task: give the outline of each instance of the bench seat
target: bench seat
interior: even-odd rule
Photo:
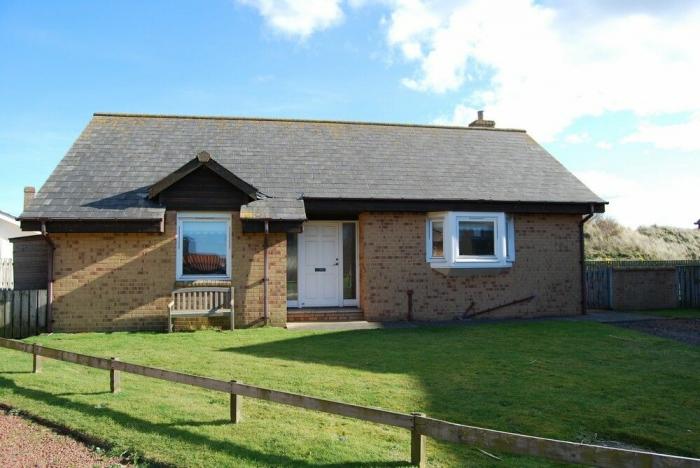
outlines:
[[[189,318],[230,317],[230,329],[234,330],[234,288],[230,287],[192,287],[188,288],[180,288],[173,291],[171,301],[168,306],[169,310],[168,332],[173,332],[173,319],[178,318]]]

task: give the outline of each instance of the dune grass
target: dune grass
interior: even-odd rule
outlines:
[[[30,339],[47,346],[138,363],[349,402],[409,412],[422,411],[434,417],[496,429],[592,443],[610,441],[680,455],[700,456],[700,398],[700,348],[602,324],[549,321],[494,324],[464,327],[324,332],[257,329],[229,332],[204,331],[172,334],[130,333],[55,335]],[[228,423],[228,395],[126,374],[122,375],[122,394],[110,395],[107,372],[49,360],[41,374],[31,374],[30,356],[0,348],[0,401],[109,442],[117,451],[129,448],[154,461],[187,466],[405,466],[409,457],[409,435],[407,431],[244,398],[244,421],[236,426]],[[430,466],[542,466],[545,461],[497,453],[504,461],[498,462],[472,448],[428,441],[428,454]]]

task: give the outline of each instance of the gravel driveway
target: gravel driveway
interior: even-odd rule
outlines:
[[[25,467],[98,467],[121,466],[118,458],[111,458],[98,454],[82,444],[67,436],[57,434],[49,429],[18,416],[10,414],[0,410],[0,463],[4,468]]]
[[[613,323],[615,325],[662,337],[676,340],[691,345],[700,346],[700,319],[660,319],[656,320],[651,320],[624,322]]]

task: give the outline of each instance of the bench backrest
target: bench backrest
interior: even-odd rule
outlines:
[[[190,288],[183,288],[172,291],[173,311],[211,312],[216,311],[231,311],[231,297],[233,289],[225,287],[194,287]]]

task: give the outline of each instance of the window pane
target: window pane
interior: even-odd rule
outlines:
[[[294,233],[287,233],[287,300],[298,300],[298,234]]]
[[[228,242],[228,223],[224,221],[182,221],[182,228],[182,271],[184,275],[226,275],[227,252]]]
[[[353,223],[343,223],[343,299],[356,299],[356,225]]]
[[[432,248],[431,257],[444,257],[443,240],[443,221],[431,221],[431,232]]]
[[[495,255],[494,246],[494,223],[486,221],[459,221],[459,250],[458,254],[461,256],[490,256]]]

